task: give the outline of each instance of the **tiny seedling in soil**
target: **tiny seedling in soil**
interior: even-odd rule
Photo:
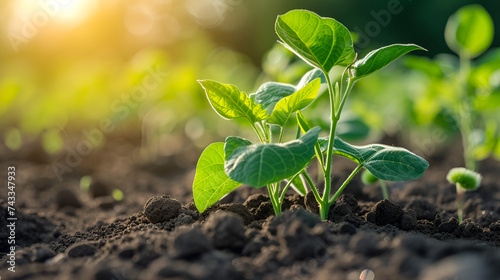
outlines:
[[[461,167],[450,169],[447,175],[447,180],[451,183],[456,185],[457,193],[457,210],[459,223],[461,223],[463,219],[463,207],[465,199],[465,191],[471,191],[475,190],[479,187],[482,178],[480,174],[471,170]]]
[[[246,118],[261,143],[255,144],[249,140],[234,136],[227,137],[225,143],[214,143],[208,146],[201,155],[197,165],[193,186],[193,196],[196,207],[201,212],[234,189],[243,184],[259,188],[266,186],[276,215],[281,214],[281,206],[288,188],[291,187],[304,196],[310,188],[319,206],[321,218],[325,221],[331,206],[354,176],[364,167],[379,179],[391,181],[401,181],[419,178],[428,167],[427,161],[405,149],[378,144],[355,146],[348,143],[336,136],[337,125],[347,99],[353,87],[358,80],[379,70],[406,53],[425,49],[413,44],[394,44],[371,51],[363,59],[358,59],[353,47],[351,32],[339,22],[331,18],[324,18],[305,10],[294,10],[277,17],[275,30],[282,44],[315,69],[307,72],[297,85],[278,83],[267,83],[261,86],[256,93],[249,95],[239,90],[236,86],[211,80],[199,80],[213,109],[224,119]],[[328,136],[318,138],[321,127],[313,127],[301,112],[316,98],[323,80],[327,84],[330,108],[329,113],[331,122]],[[357,166],[335,193],[331,196],[332,168],[333,155],[345,157],[355,162]],[[324,186],[322,196],[306,170],[315,157],[318,162],[323,178]],[[284,132],[288,122],[295,112],[297,120],[296,138],[283,143]],[[333,83],[329,74],[335,66],[344,68],[339,82]],[[279,127],[279,136],[274,136],[272,126]]]
[[[380,181],[380,186],[382,191],[383,197],[383,199],[385,199],[389,200],[389,197],[387,185],[385,181],[384,180],[380,180],[369,171],[370,170],[365,169],[362,173],[361,175],[361,179],[362,181],[365,185],[369,185],[374,184]]]

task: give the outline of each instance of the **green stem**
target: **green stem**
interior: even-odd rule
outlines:
[[[296,180],[294,179],[302,173],[300,172],[296,174],[287,182],[287,183],[282,191],[281,195],[280,195],[279,199],[280,205],[283,201],[285,196],[285,194],[291,184],[293,180]]]
[[[465,199],[465,191],[463,191],[457,184],[457,202],[456,200],[457,207],[457,211],[458,219],[459,223],[462,223],[463,219],[463,207]]]
[[[330,206],[340,195],[344,189],[347,185],[358,172],[363,166],[362,165],[358,165],[352,172],[342,185],[337,191],[332,198],[328,202]]]
[[[476,163],[474,155],[474,148],[471,144],[470,138],[472,131],[472,115],[471,110],[472,104],[467,92],[468,86],[468,78],[470,74],[471,68],[471,64],[470,57],[464,54],[460,54],[460,77],[462,96],[461,100],[462,104],[459,114],[458,120],[459,124],[459,128],[462,136],[463,147],[464,151],[464,159],[466,167],[471,170],[476,171]]]
[[[340,116],[346,101],[348,96],[350,93],[356,81],[355,79],[349,79],[345,94],[344,95],[342,98],[339,108],[335,115],[337,119],[340,119]]]
[[[309,175],[305,169],[302,172],[302,173],[306,179],[311,188],[315,198],[318,202],[321,201],[321,198],[318,192],[312,179]]]
[[[389,196],[386,182],[384,180],[380,180],[380,184],[383,196],[383,199],[389,200]]]
[[[262,137],[261,133],[255,125],[256,124],[252,123],[252,127],[254,131],[258,137],[261,142],[261,143],[265,143],[265,139]]]
[[[277,186],[276,188],[276,184],[271,184],[267,186],[270,197],[275,214],[275,215],[279,215],[281,212],[281,204],[279,201],[279,199],[276,194],[279,193],[279,190]]]
[[[336,118],[335,111],[335,99],[333,85],[329,76],[326,72],[325,75],[327,81],[329,93],[330,101],[330,118],[331,120],[329,138],[327,152],[327,158],[325,164],[326,165],[324,170],[325,186],[323,196],[320,202],[320,205],[328,201],[331,185],[331,172],[333,151],[333,147],[334,139],[336,128],[338,122],[338,118]]]
[[[281,143],[282,142],[282,138],[284,133],[284,128],[282,127],[280,127],[280,132],[279,136],[278,143]]]

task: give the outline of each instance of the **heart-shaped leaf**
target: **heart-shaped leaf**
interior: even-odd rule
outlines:
[[[203,212],[209,207],[215,203],[224,196],[242,184],[230,179],[226,174],[224,168],[224,143],[213,143],[204,150],[199,159],[197,164],[195,176],[193,184],[193,195],[195,206],[201,214]]]
[[[337,21],[331,18],[323,18],[312,12],[303,10],[294,10],[278,17],[275,26],[275,30],[277,34],[281,39],[286,47],[296,54],[309,64],[322,70],[327,73],[336,65],[347,66],[353,61],[355,53],[353,48],[351,34],[347,28]]]
[[[226,174],[233,180],[238,182],[256,187],[260,187],[286,179],[291,177],[307,166],[314,154],[314,147],[317,142],[318,134],[321,128],[315,127],[300,138],[283,144],[265,144],[245,146],[235,149],[230,156],[226,159],[225,166]]]
[[[276,105],[267,123],[277,124],[283,127],[286,125],[291,114],[303,109],[309,105],[316,97],[319,91],[321,84],[321,79],[317,78],[293,94],[280,100]]]
[[[363,59],[356,61],[351,70],[355,79],[359,79],[364,77],[384,67],[392,62],[401,56],[409,52],[416,50],[426,50],[418,45],[410,44],[394,44],[392,45],[386,46],[372,51],[366,55]]]
[[[257,104],[261,104],[266,109],[272,110],[277,102],[284,98],[293,94],[297,90],[295,86],[290,84],[274,82],[266,82],[260,86],[256,93],[251,95]]]
[[[208,99],[214,110],[222,117],[226,119],[232,119],[240,117],[245,117],[252,123],[254,123],[268,118],[267,112],[262,107],[262,105],[257,104],[248,97],[244,92],[240,92],[238,88],[233,85],[220,83],[212,80],[199,80],[199,82],[205,90]]]
[[[314,80],[318,78],[322,79],[321,80],[321,84],[327,83],[326,82],[326,78],[324,74],[320,69],[314,68],[303,75],[300,81],[296,87],[296,90],[299,90]]]
[[[415,179],[421,177],[429,165],[427,161],[415,154],[403,148],[394,147],[380,144],[374,144],[363,146],[356,146],[348,144],[339,138],[335,136],[333,154],[348,158],[359,164],[364,166],[374,175],[380,179],[388,181],[403,181]],[[322,151],[325,152],[328,144],[328,138],[324,137],[317,140],[320,144]]]
[[[450,17],[445,28],[445,37],[447,45],[456,53],[462,55],[466,55],[472,58],[481,54],[490,47],[493,40],[494,32],[494,26],[492,18],[486,10],[480,5],[475,4],[463,7]]]

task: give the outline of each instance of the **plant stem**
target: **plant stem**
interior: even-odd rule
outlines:
[[[472,124],[471,101],[468,95],[468,78],[470,74],[471,64],[470,57],[464,54],[460,54],[460,77],[462,97],[459,101],[463,102],[461,107],[458,113],[459,114],[458,118],[460,133],[461,131],[464,153],[464,159],[466,167],[471,170],[476,171],[476,163],[474,155],[474,148],[471,144],[470,138],[472,131]]]
[[[362,165],[358,165],[351,173],[347,179],[346,179],[342,185],[337,191],[332,198],[327,202],[331,205],[340,195],[344,189],[347,185],[358,172],[363,166]]]
[[[280,132],[279,136],[278,143],[281,143],[284,132],[284,128],[282,127],[280,127]]]
[[[252,127],[254,131],[258,137],[261,142],[261,143],[265,143],[265,139],[262,137],[261,132],[260,133],[257,127],[256,127],[254,123],[252,123]]]
[[[383,196],[383,199],[389,200],[389,196],[386,182],[384,180],[380,180],[380,184]]]
[[[275,215],[279,215],[281,212],[281,204],[276,194],[280,192],[279,191],[278,187],[276,187],[276,184],[271,184],[267,186],[270,197],[275,214]]]
[[[355,79],[349,78],[347,87],[344,94],[342,98],[341,104],[339,105],[338,110],[335,110],[335,91],[333,85],[329,76],[326,73],[325,76],[327,81],[330,99],[330,111],[331,121],[329,138],[327,152],[327,156],[324,170],[325,186],[324,190],[323,197],[318,201],[320,205],[320,211],[322,220],[325,220],[327,217],[330,204],[329,200],[331,185],[331,171],[332,165],[333,147],[335,135],[336,127],[338,122],[340,118],[341,112],[347,98],[355,83]],[[356,172],[359,170],[358,167]]]
[[[285,195],[286,192],[294,179],[302,173],[300,172],[296,174],[287,182],[287,183],[283,189],[281,194],[279,198],[280,205],[283,202]]]
[[[312,179],[309,175],[305,169],[302,172],[302,173],[306,179],[312,190],[314,196],[317,201],[321,201],[321,198],[316,188]]]
[[[459,223],[462,223],[463,219],[463,207],[465,199],[465,191],[464,191],[458,187],[460,186],[457,185],[457,198],[456,202],[457,206],[457,211],[458,219]]]

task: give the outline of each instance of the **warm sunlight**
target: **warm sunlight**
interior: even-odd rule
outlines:
[[[95,0],[45,0],[41,1],[23,0],[15,1],[13,20],[16,21],[21,19],[26,20],[30,20],[35,26],[40,25],[46,25],[50,23],[57,23],[69,27],[73,27],[82,23],[93,11],[96,8],[97,4]]]

